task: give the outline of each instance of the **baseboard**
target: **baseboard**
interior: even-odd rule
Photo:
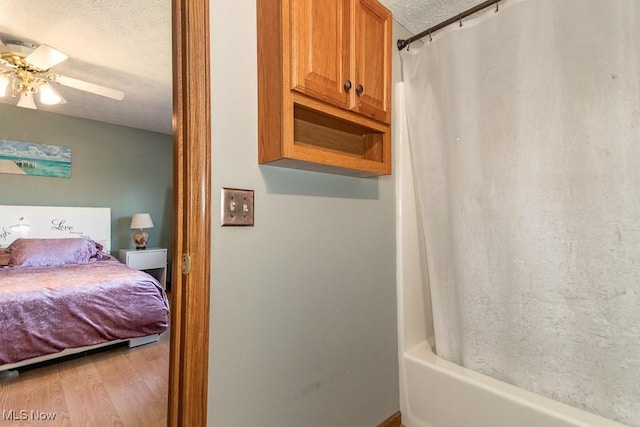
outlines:
[[[378,425],[378,427],[401,427],[401,415],[400,411],[398,411],[387,419]]]

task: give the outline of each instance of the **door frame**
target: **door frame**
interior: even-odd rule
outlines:
[[[209,0],[172,0],[173,95],[173,169],[174,215],[174,237],[172,271],[170,353],[168,396],[168,427],[207,425],[208,356],[209,350],[210,257],[211,203],[211,149]],[[190,264],[190,271],[185,275],[182,270]]]

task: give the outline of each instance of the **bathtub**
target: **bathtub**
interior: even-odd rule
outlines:
[[[396,194],[397,200],[396,222],[397,250],[397,283],[400,390],[400,406],[403,425],[407,427],[563,427],[574,426],[605,427],[624,426],[618,423],[547,398],[464,368],[440,358],[432,350],[433,327],[431,317],[431,304],[428,287],[423,278],[427,277],[420,261],[421,248],[418,241],[419,228],[417,220],[409,153],[403,134],[404,130],[400,123],[396,132],[395,147]]]
[[[403,425],[410,427],[450,426],[455,427],[471,426],[510,427],[544,427],[593,426],[604,427],[623,426],[622,424],[612,421],[510,385],[443,360],[434,354],[426,341],[412,349],[403,353],[401,361],[402,371],[401,409]]]

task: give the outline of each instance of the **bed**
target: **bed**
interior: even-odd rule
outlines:
[[[126,341],[131,347],[155,341],[167,330],[169,307],[164,289],[156,279],[145,272],[131,269],[110,255],[110,208],[97,208],[10,206],[0,206],[0,331],[0,372],[47,360]]]

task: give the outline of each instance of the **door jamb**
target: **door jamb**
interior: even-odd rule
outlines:
[[[172,272],[170,358],[168,394],[168,427],[207,425],[208,356],[209,348],[210,227],[211,219],[210,204],[211,162],[210,65],[209,0],[172,0],[173,60],[173,107],[174,179],[174,236]],[[190,272],[183,275],[183,254],[190,258]]]

